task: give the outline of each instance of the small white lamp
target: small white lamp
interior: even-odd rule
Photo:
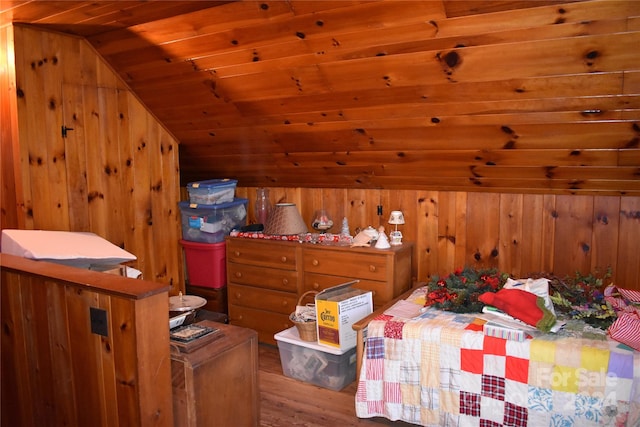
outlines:
[[[389,218],[388,223],[395,226],[395,231],[390,232],[390,245],[402,245],[402,233],[398,229],[398,225],[405,224],[403,213],[400,211],[392,211]]]

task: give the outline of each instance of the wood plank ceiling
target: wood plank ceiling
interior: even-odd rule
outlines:
[[[390,188],[428,188],[441,190],[640,194],[640,53],[640,7],[636,1],[492,1],[462,0],[412,1],[298,1],[4,1],[0,13],[3,22],[21,22],[85,37],[180,142],[181,183],[217,177],[237,178],[242,186]]]

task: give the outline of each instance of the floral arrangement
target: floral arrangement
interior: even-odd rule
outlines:
[[[464,313],[481,312],[484,304],[478,300],[479,296],[486,292],[496,292],[504,286],[508,277],[507,273],[501,273],[496,269],[475,269],[470,267],[458,268],[446,277],[433,276],[427,285],[427,292],[425,305],[451,312]]]
[[[558,314],[562,314],[572,319],[579,319],[592,326],[602,329],[606,329],[617,319],[617,314],[613,307],[605,298],[604,291],[607,286],[611,285],[612,272],[609,268],[602,276],[598,272],[584,276],[577,272],[574,277],[568,276],[563,279],[553,277],[549,279],[550,297]]]

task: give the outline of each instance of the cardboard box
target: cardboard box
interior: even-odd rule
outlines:
[[[352,286],[360,281],[355,280],[330,288],[326,289],[316,295],[315,300],[316,307],[318,339],[319,344],[337,348],[343,351],[356,347],[356,332],[352,329],[352,325],[373,312],[373,299],[371,291],[356,288]]]

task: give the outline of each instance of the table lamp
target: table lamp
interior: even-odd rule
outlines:
[[[392,211],[389,218],[388,223],[394,225],[395,225],[395,230],[390,233],[390,245],[402,245],[402,233],[398,229],[398,225],[405,224],[403,213],[400,211]]]
[[[265,225],[264,230],[264,235],[277,235],[281,236],[290,235],[297,235],[309,232],[295,204],[293,203],[279,203],[274,206],[273,212],[269,216]]]

